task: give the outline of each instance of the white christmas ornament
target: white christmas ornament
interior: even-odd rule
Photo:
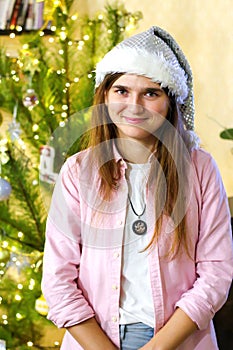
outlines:
[[[20,137],[20,133],[21,135],[22,131],[20,128],[20,123],[19,123],[14,120],[13,119],[12,123],[9,123],[8,132],[10,136],[10,138],[12,142],[19,139]]]
[[[0,350],[6,350],[6,344],[5,340],[1,339],[0,340]]]
[[[40,180],[49,183],[53,183],[56,181],[58,174],[56,173],[54,173],[54,163],[55,151],[53,147],[46,145],[40,147],[40,163],[39,167],[40,173]]]
[[[1,166],[2,164],[6,164],[9,160],[10,159],[7,153],[8,150],[7,145],[7,139],[3,139],[1,140],[0,141],[0,173],[1,171]]]
[[[24,95],[22,101],[24,106],[31,110],[38,104],[39,104],[38,96],[36,94],[34,89],[30,88],[29,88]]]
[[[17,116],[18,104],[17,102],[15,106],[14,105],[13,117],[12,122],[8,124],[8,130],[7,130],[10,136],[11,141],[13,142],[20,139],[20,135],[22,132],[22,130],[20,128],[20,122],[19,124],[16,120]]]
[[[12,190],[12,188],[9,182],[6,180],[0,177],[0,201],[3,201],[8,199]]]

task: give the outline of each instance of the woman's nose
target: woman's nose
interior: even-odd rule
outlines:
[[[130,96],[127,102],[127,108],[130,112],[134,114],[138,114],[142,113],[144,109],[141,101],[139,96],[135,95],[134,96]]]

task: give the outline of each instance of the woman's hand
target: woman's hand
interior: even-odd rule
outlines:
[[[96,318],[91,318],[81,323],[68,328],[67,329],[77,342],[86,350],[118,350],[118,348],[114,345],[101,328],[95,319]]]
[[[158,345],[157,346],[155,341],[154,343],[155,338],[152,338],[149,342],[139,349],[137,350],[162,350],[166,349],[162,347]]]
[[[174,350],[181,344],[197,329],[197,325],[189,318],[183,310],[177,308],[173,315],[165,325],[155,335],[148,343],[138,350]]]

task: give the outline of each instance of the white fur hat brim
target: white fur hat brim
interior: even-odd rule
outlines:
[[[142,49],[137,49],[129,47],[116,47],[109,52],[108,52],[100,62],[96,65],[96,87],[98,87],[107,74],[119,73],[123,73],[141,75],[149,78],[153,81],[159,83],[163,88],[167,87],[171,94],[175,95],[178,103],[182,104],[186,98],[188,94],[187,79],[184,70],[179,65],[175,66],[165,59],[162,54],[155,54]]]

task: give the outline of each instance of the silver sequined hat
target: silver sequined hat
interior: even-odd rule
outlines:
[[[158,27],[154,26],[148,30],[124,40],[107,53],[101,61],[96,65],[96,87],[98,87],[107,74],[112,74],[117,72],[134,74],[146,76],[155,82],[160,83],[163,88],[167,87],[170,93],[174,95],[181,111],[184,124],[187,130],[194,130],[194,109],[192,72],[189,64],[181,49],[174,39],[169,33]]]

